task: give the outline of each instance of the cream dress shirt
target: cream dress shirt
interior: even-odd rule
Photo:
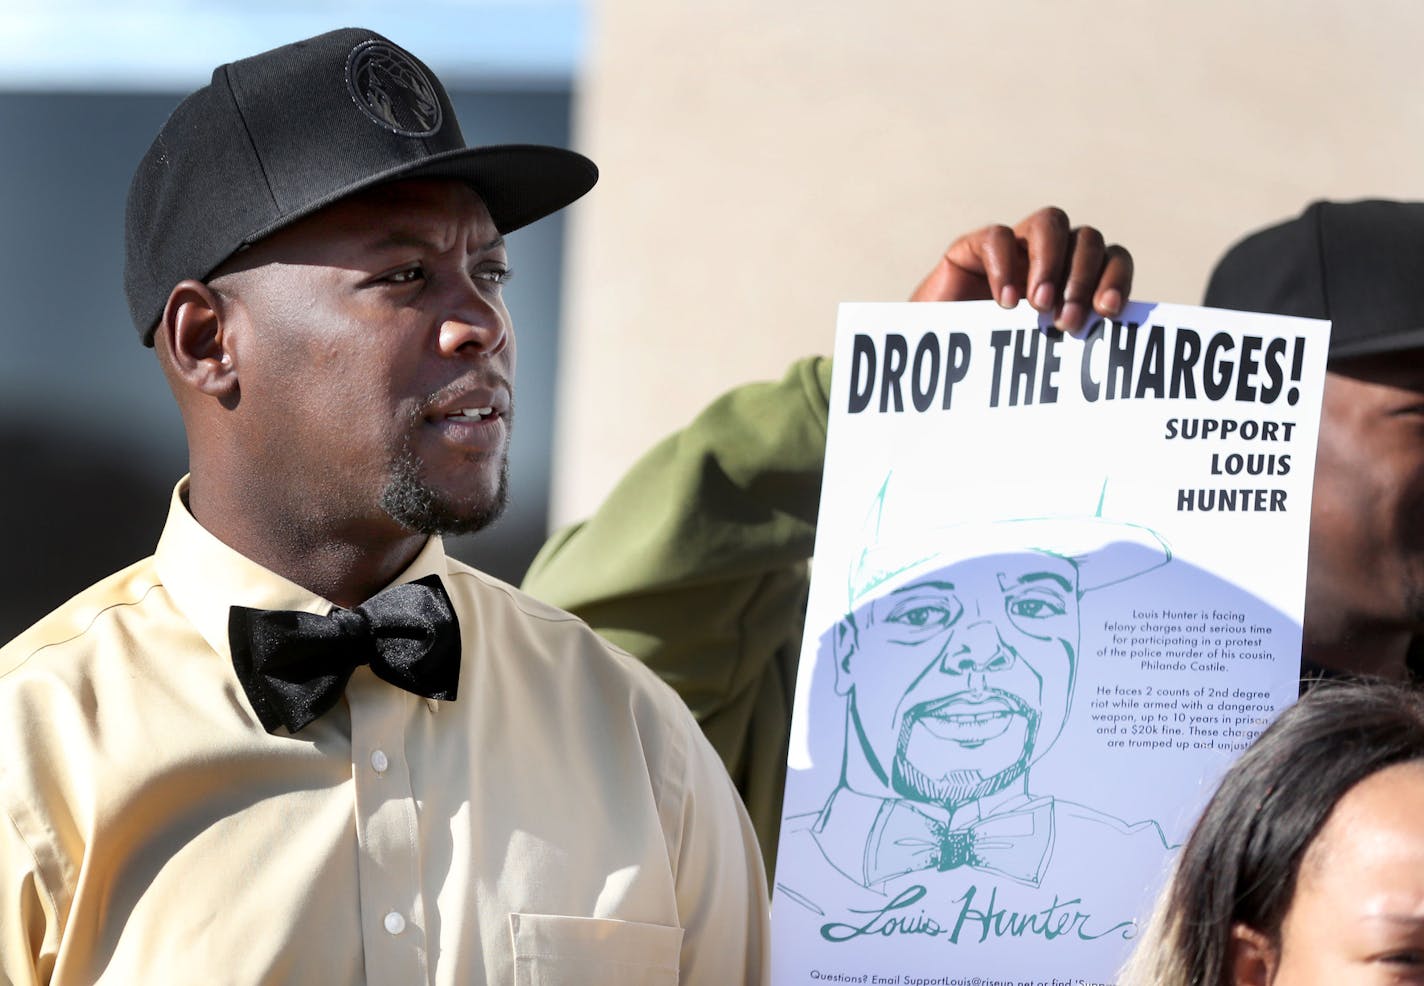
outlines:
[[[719,760],[676,695],[638,662],[602,641],[578,620],[447,557],[433,537],[396,583],[439,574],[458,614],[464,646],[458,700],[444,703],[413,696],[358,667],[339,706],[295,735],[263,731],[232,670],[226,633],[229,605],[326,613],[332,604],[252,562],[209,535],[187,512],[179,483],[157,552],[77,596],[0,651],[0,981],[16,984],[382,984],[730,984],[764,982],[768,947],[765,879],[751,826]]]

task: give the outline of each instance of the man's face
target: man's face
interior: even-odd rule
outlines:
[[[1371,624],[1408,630],[1424,626],[1424,349],[1332,362],[1326,377],[1312,505],[1306,621],[1306,640],[1333,635],[1339,628]]]
[[[386,185],[344,200],[237,254],[238,269],[211,280],[234,318],[245,324],[234,355],[240,388],[235,410],[243,419],[244,454],[254,461],[254,481],[270,485],[296,518],[362,533],[380,531],[452,532],[479,529],[495,517],[504,503],[515,350],[511,321],[500,292],[509,269],[504,244],[479,196],[462,182],[411,181]]]
[[[1074,674],[1079,627],[1077,570],[1069,561],[1036,551],[961,562],[913,579],[856,610],[849,645],[838,663],[844,690],[848,690],[856,745],[901,796],[951,807],[1005,788],[1056,738],[1066,716]]]

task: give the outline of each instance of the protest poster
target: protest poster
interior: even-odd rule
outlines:
[[[778,986],[835,983],[960,986],[1110,984],[1135,942],[1177,849],[1226,766],[1297,693],[1312,475],[1328,341],[1328,322],[1139,302],[1073,338],[1047,327],[1031,308],[972,304],[845,304],[839,315],[824,479],[773,894],[773,982]]]

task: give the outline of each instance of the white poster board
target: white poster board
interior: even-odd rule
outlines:
[[[1226,766],[1297,693],[1312,477],[1329,323],[1141,302],[1073,339],[1043,328],[1034,310],[974,304],[845,304],[839,315],[825,472],[773,897],[775,986],[841,982],[962,986],[1111,983],[1147,916],[1173,855]]]

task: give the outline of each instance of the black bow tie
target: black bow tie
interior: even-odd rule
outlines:
[[[229,640],[235,670],[257,715],[268,733],[283,725],[293,734],[335,706],[355,668],[368,663],[377,676],[398,687],[431,699],[455,700],[458,681],[461,645],[459,626],[448,596],[437,575],[387,588],[351,611],[337,607],[325,616],[298,611],[267,611],[232,605],[229,620]]]

